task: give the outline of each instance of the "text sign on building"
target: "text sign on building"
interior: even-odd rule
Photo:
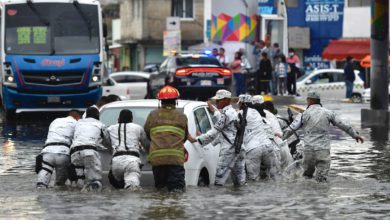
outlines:
[[[169,31],[180,31],[180,18],[178,17],[167,17],[166,20],[166,30]]]
[[[310,28],[296,27],[289,27],[288,30],[289,47],[299,49],[310,49]]]
[[[259,5],[258,9],[258,13],[259,15],[263,15],[276,14],[275,0],[258,0],[258,5]]]
[[[306,22],[337,22],[343,17],[344,0],[306,0],[305,18]]]
[[[180,53],[181,51],[181,32],[179,31],[164,31],[163,36],[164,43],[164,47],[163,56],[168,56],[173,54],[174,53]]]

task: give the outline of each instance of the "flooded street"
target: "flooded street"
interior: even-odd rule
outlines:
[[[203,218],[226,219],[364,219],[390,219],[390,145],[388,139],[389,132],[381,128],[362,128],[360,122],[360,108],[369,108],[369,104],[331,103],[325,101],[324,106],[335,111],[355,126],[367,140],[364,144],[358,144],[345,133],[338,129],[332,130],[332,163],[329,183],[319,184],[313,181],[300,179],[292,181],[250,183],[240,189],[229,185],[223,188],[209,187],[188,187],[185,194],[170,194],[156,191],[151,187],[145,187],[143,191],[132,193],[125,191],[118,191],[106,186],[101,193],[81,193],[74,188],[62,189],[52,188],[46,191],[35,191],[36,175],[33,170],[36,156],[40,151],[46,137],[48,127],[53,117],[42,118],[45,114],[35,114],[22,117],[16,122],[2,120],[0,126],[0,219],[156,219],[198,219]],[[282,115],[286,114],[286,103],[282,102],[277,105]],[[302,99],[290,101],[302,104]]]

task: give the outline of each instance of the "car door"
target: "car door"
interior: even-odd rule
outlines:
[[[116,91],[116,82],[113,80],[109,78],[108,78],[104,81],[103,86],[103,96],[107,96],[115,93]]]
[[[319,72],[321,73],[314,74],[310,79],[311,84],[310,85],[310,89],[307,91],[316,91],[322,96],[320,97],[328,98],[332,97],[333,94],[331,94],[332,92],[330,89],[330,83],[329,85],[330,79],[330,73],[328,72]]]
[[[219,155],[220,148],[220,144],[216,141],[213,142],[208,144],[202,147],[202,156],[205,164],[209,174],[210,182],[213,183],[215,179],[215,177],[217,166]],[[211,116],[208,110],[207,106],[201,106],[201,107],[194,109],[194,116],[195,120],[196,128],[198,135],[204,134],[206,133],[214,127],[214,124]]]
[[[119,96],[122,100],[126,100],[130,99],[131,96],[128,92],[127,86],[122,83],[125,83],[126,81],[126,75],[114,75],[116,76],[111,76],[112,81],[116,82],[115,83],[115,84],[110,90],[110,94],[113,94]]]
[[[338,100],[345,98],[346,94],[345,80],[345,76],[343,72],[330,72],[330,77],[331,75],[330,82],[330,87],[331,85],[330,94],[331,94],[333,98],[340,99]]]

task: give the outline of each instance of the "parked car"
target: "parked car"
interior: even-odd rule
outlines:
[[[300,95],[305,97],[309,91],[314,90],[320,93],[322,99],[344,99],[346,95],[345,79],[344,70],[340,69],[319,69],[321,70],[316,70],[309,74],[301,76],[297,81],[297,93]],[[351,98],[353,102],[362,102],[362,96],[364,89],[364,84],[363,80],[359,76],[359,71],[355,70],[355,77],[353,93]]]
[[[198,99],[205,100],[213,95],[217,90],[230,88],[232,81],[232,71],[229,69],[221,65],[217,59],[203,54],[187,54],[183,55],[179,55],[167,58],[160,66],[158,74],[151,74],[148,90],[148,96],[154,98],[161,87],[167,84],[171,85],[179,90],[182,98]]]
[[[364,103],[365,102],[370,102],[371,100],[371,90],[372,89],[368,88],[364,90],[362,95]],[[390,84],[389,86],[389,102],[390,100]]]
[[[110,95],[114,95],[119,96],[120,100],[139,99],[144,99],[147,93],[147,85],[149,80],[150,74],[141,72],[118,72],[110,74],[108,78],[104,80],[103,87],[103,95],[107,96]]]
[[[157,73],[159,69],[160,64],[158,63],[148,63],[150,64],[146,64],[143,69],[143,72],[150,73]]]
[[[207,185],[211,183],[214,183],[220,147],[219,145],[214,146],[210,144],[206,146],[202,147],[197,143],[193,144],[187,141],[184,146],[189,155],[184,165],[186,171],[185,176],[186,185]],[[100,120],[107,126],[117,123],[117,119],[121,110],[124,109],[132,110],[134,122],[142,126],[143,126],[150,112],[159,107],[159,100],[132,100],[130,101],[122,101],[111,103],[104,105],[100,111]],[[188,130],[191,135],[195,136],[196,132],[204,133],[211,129],[214,126],[212,118],[205,102],[179,100],[178,103],[177,109],[185,113],[188,119]],[[148,185],[153,184],[153,178],[151,166],[146,160],[146,154],[142,152],[141,157],[142,162],[144,165],[142,169],[141,182],[142,185]],[[108,152],[101,152],[103,169],[107,173],[110,165],[111,156]]]

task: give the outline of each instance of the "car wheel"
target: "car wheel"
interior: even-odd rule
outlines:
[[[353,94],[351,98],[352,102],[355,103],[362,103],[363,101],[362,96],[359,94]]]
[[[209,176],[208,172],[206,168],[203,168],[200,173],[199,176],[197,186],[201,187],[205,187],[209,185],[210,183]]]
[[[17,119],[17,115],[15,110],[4,110],[4,112],[6,120],[13,120]]]

